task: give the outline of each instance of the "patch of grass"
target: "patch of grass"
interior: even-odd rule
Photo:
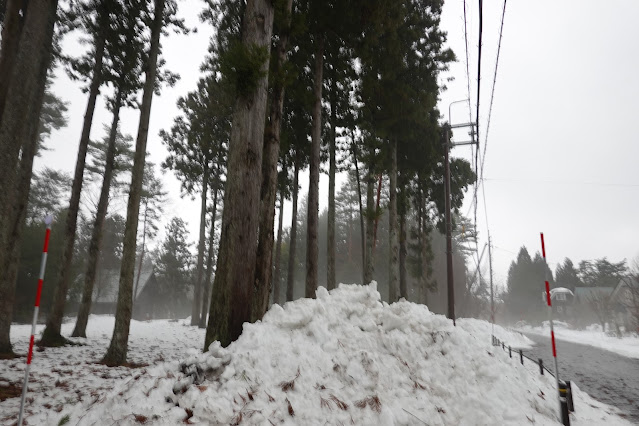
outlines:
[[[58,426],[62,426],[66,424],[70,421],[70,416],[68,415],[66,415],[62,417],[58,423]]]
[[[9,385],[5,386],[0,385],[0,401],[3,401],[7,399],[17,397],[21,395],[22,389],[22,388],[10,383]]]

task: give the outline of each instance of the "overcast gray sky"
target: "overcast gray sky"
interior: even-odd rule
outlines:
[[[639,257],[639,146],[635,119],[639,110],[639,24],[639,2],[628,0],[601,2],[579,0],[561,1],[538,1],[510,1],[507,6],[498,74],[484,169],[487,221],[484,213],[483,194],[479,192],[478,223],[481,245],[486,241],[488,224],[495,249],[493,253],[495,276],[498,283],[505,284],[508,266],[523,244],[532,254],[540,248],[539,231],[545,232],[548,258],[552,268],[568,256],[575,262],[607,256],[612,261]],[[148,146],[151,161],[158,164],[167,156],[158,136],[160,128],[169,128],[177,111],[175,104],[178,97],[195,87],[212,30],[196,20],[202,2],[180,2],[180,14],[200,32],[188,36],[173,35],[163,40],[167,67],[183,76],[178,84],[154,98]],[[53,134],[49,147],[53,149],[36,161],[36,169],[46,165],[72,172],[87,97],[59,71],[54,91],[69,103],[69,127]],[[448,33],[448,43],[459,59],[444,77],[455,77],[441,97],[440,108],[447,120],[449,103],[467,98],[464,40],[463,0],[445,2],[441,25]],[[479,126],[482,152],[486,141],[486,128],[503,1],[484,1],[482,73]],[[192,237],[196,238],[199,203],[180,199],[178,182],[169,172],[162,177],[171,195],[165,212],[166,221],[176,214],[188,221]],[[478,10],[477,2],[469,1],[467,5],[472,110],[475,117],[477,80]],[[103,102],[99,101],[91,137],[103,137],[102,124],[110,121]],[[136,136],[139,111],[127,110],[122,116],[122,129]],[[467,105],[453,105],[453,122],[468,121]],[[453,155],[470,158],[469,147],[454,148]],[[321,192],[327,194],[327,176],[321,175]],[[462,213],[472,211],[469,193]],[[284,221],[290,221],[290,206],[288,202]],[[322,210],[328,204],[324,195],[319,205]],[[455,140],[465,140],[466,136],[457,131]],[[301,179],[306,187],[308,178],[306,173]]]

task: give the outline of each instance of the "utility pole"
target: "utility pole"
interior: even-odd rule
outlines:
[[[444,170],[445,203],[446,241],[447,269],[447,284],[448,306],[447,317],[453,320],[453,324],[456,326],[454,292],[453,262],[452,253],[452,225],[451,202],[450,171],[450,164],[449,153],[451,147],[465,145],[479,145],[475,138],[476,133],[475,130],[476,123],[471,122],[455,125],[445,124],[444,139],[445,137],[444,146]],[[463,127],[471,127],[470,131],[471,141],[452,143],[449,139],[449,129],[461,128]],[[451,105],[458,102],[467,102],[467,100],[451,102]],[[449,107],[449,121],[450,119],[450,105]]]
[[[450,167],[449,154],[450,148],[448,126],[445,126],[445,138],[444,145],[445,157],[444,161],[445,171],[445,177],[444,181],[445,189],[445,211],[446,233],[447,276],[448,314],[447,312],[447,317],[453,320],[453,324],[455,325],[454,288],[453,268],[452,249],[452,229],[451,206],[450,173]]]
[[[491,332],[493,345],[495,341],[494,332],[494,321],[495,317],[494,298],[493,281],[492,258],[492,245],[490,235],[488,232],[488,243],[489,265],[490,282],[491,312],[491,321],[492,327]]]

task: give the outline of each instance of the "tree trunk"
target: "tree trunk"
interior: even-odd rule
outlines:
[[[262,167],[262,176],[259,233],[258,242],[256,272],[254,283],[251,320],[255,321],[261,319],[268,307],[268,300],[272,285],[273,234],[275,207],[277,192],[277,164],[279,156],[281,126],[285,91],[284,80],[280,75],[285,65],[289,39],[292,4],[292,0],[286,0],[286,21],[283,26],[283,30],[279,37],[277,47],[277,57],[274,68],[274,85],[272,92],[269,115],[269,123],[266,129],[264,140],[264,153]]]
[[[37,126],[37,122],[27,123],[26,117],[33,117],[29,112],[36,112],[35,116],[39,117],[42,104],[40,94],[44,89],[46,78],[46,71],[50,58],[54,24],[56,19],[57,0],[29,2],[29,12],[26,16],[17,52],[11,68],[11,77],[4,104],[4,111],[0,119],[0,194],[0,269],[0,275],[7,275],[6,262],[10,260],[12,252],[17,241],[11,240],[11,233],[15,222],[12,218],[12,208],[16,202],[17,180],[19,176],[17,171],[21,148],[31,126]],[[12,309],[6,307],[13,304],[13,296],[16,285],[3,278],[0,282],[0,353],[12,351],[9,336],[12,317]]]
[[[200,223],[198,253],[197,261],[196,280],[194,288],[191,318],[191,326],[199,325],[200,319],[200,310],[202,302],[202,295],[203,285],[202,281],[204,274],[204,257],[206,234],[206,219],[207,203],[209,172],[209,167],[207,163],[204,169],[203,175],[201,200]]]
[[[75,327],[71,337],[86,337],[86,328],[93,298],[93,290],[98,269],[99,255],[103,234],[104,223],[107,212],[116,151],[116,142],[122,93],[118,92],[115,102],[104,171],[102,186],[90,243],[82,296]],[[54,294],[53,308],[48,317],[46,328],[41,341],[43,346],[57,346],[65,343],[64,338],[60,335],[60,331],[67,292],[67,286],[65,281],[60,281]]]
[[[381,214],[380,203],[381,199],[382,177],[381,173],[378,178],[377,194],[375,212],[374,214],[375,218],[374,224],[373,241],[372,247],[373,253],[374,257],[374,251],[376,247],[378,225]]]
[[[322,106],[323,68],[324,37],[320,34],[315,55],[314,84],[314,104],[312,115],[311,150],[310,161],[309,184],[307,219],[306,277],[305,297],[310,298],[315,297],[318,279],[318,232],[319,198],[320,153],[322,122]]]
[[[329,183],[328,206],[327,252],[327,289],[330,290],[336,288],[336,269],[335,271],[336,257],[335,224],[335,189],[336,167],[336,107],[335,78],[333,78],[331,89],[331,134],[329,144]]]
[[[354,133],[352,132],[352,148],[354,160],[356,177],[359,212],[360,221],[361,239],[362,267],[362,272],[363,284],[367,283],[365,273],[367,265],[366,258],[366,237],[364,221],[364,216],[365,216],[362,203],[362,195],[360,177],[358,162],[357,149],[355,141]]]
[[[18,50],[20,36],[24,22],[24,15],[21,16],[21,5],[25,3],[20,0],[7,0],[5,15],[2,31],[2,40],[0,48],[0,120],[3,113],[7,94],[11,83],[12,71],[15,60]]]
[[[280,192],[280,201],[278,223],[278,229],[276,246],[275,251],[274,271],[273,278],[273,303],[280,304],[281,298],[281,282],[280,284],[281,279],[280,275],[281,267],[281,248],[282,242],[283,220],[283,215],[284,197],[283,192]]]
[[[135,284],[133,294],[133,304],[135,307],[135,303],[138,293],[139,284],[142,270],[145,253],[146,233],[147,224],[148,208],[148,200],[145,200],[145,208],[143,221],[142,238],[142,244],[140,254],[140,258],[138,264],[138,272],[135,278]]]
[[[136,242],[139,214],[139,210],[143,181],[147,141],[152,101],[156,81],[157,65],[160,46],[160,37],[164,22],[163,18],[165,4],[165,0],[155,0],[154,18],[151,29],[151,40],[142,100],[140,111],[140,116],[128,202],[123,245],[122,264],[120,274],[119,287],[114,330],[111,342],[103,361],[106,365],[121,365],[125,363],[127,354],[129,329],[132,312],[132,296],[136,249]]]
[[[367,177],[367,188],[366,211],[366,247],[365,256],[366,263],[364,271],[364,284],[369,284],[373,279],[374,270],[373,257],[374,228],[375,216],[374,186],[375,180],[374,176],[373,176],[369,165],[369,169]]]
[[[399,226],[400,230],[399,239],[399,262],[400,296],[408,300],[407,275],[406,265],[407,249],[406,213],[405,209],[401,209],[399,216]]]
[[[9,302],[2,312],[9,318],[6,335],[3,331],[0,340],[0,354],[12,354],[9,332],[12,315],[20,258],[21,239],[24,228],[32,176],[34,158],[37,150],[39,134],[37,125],[31,125],[28,130],[29,134],[25,139],[21,156],[16,202],[13,207],[11,219],[13,224],[9,237],[9,241],[14,243],[8,248],[9,254],[8,261],[3,270],[7,272],[0,276],[0,280],[7,280],[0,285],[8,290],[7,298],[0,303],[1,307],[5,301]],[[28,120],[32,123],[39,123],[38,111],[34,107]],[[41,104],[46,87],[42,86],[36,102]]]
[[[426,223],[427,219],[425,200],[425,195],[422,188],[420,195],[420,201],[419,226],[420,230],[419,235],[420,249],[421,271],[422,273],[419,281],[420,283],[420,294],[419,303],[428,304],[428,289],[429,285],[428,272],[428,261],[429,237]]]
[[[399,281],[399,247],[397,228],[397,141],[394,139],[391,143],[391,159],[390,182],[389,217],[389,233],[390,245],[389,268],[389,303],[396,302],[399,298],[400,294]]]
[[[209,307],[211,295],[211,282],[213,263],[215,236],[215,228],[218,194],[217,184],[216,182],[214,192],[213,205],[211,221],[211,227],[209,235],[209,242],[207,258],[206,273],[204,284],[204,288],[201,313],[198,326],[200,328],[205,328],[206,326],[207,315]]]
[[[292,215],[290,237],[289,255],[287,277],[286,301],[292,301],[294,296],[294,281],[296,257],[297,229],[298,198],[299,192],[299,170],[300,156],[296,151],[296,156],[294,168],[293,193],[292,196]]]
[[[250,93],[238,94],[234,109],[228,157],[228,173],[226,182],[222,226],[213,295],[210,310],[204,348],[206,350],[211,342],[218,340],[225,347],[238,338],[242,331],[243,323],[251,320],[251,305],[256,264],[258,225],[260,205],[260,185],[268,84],[268,60],[262,64],[263,75],[256,83],[256,89]],[[274,11],[272,2],[267,0],[247,0],[242,27],[242,43],[244,47],[255,46],[270,54]]]
[[[68,211],[65,224],[64,236],[62,242],[63,252],[61,262],[61,267],[56,278],[55,289],[59,288],[64,289],[65,294],[68,286],[70,272],[72,263],[77,224],[77,217],[79,212],[80,202],[86,158],[95,107],[97,98],[102,81],[102,68],[105,40],[101,37],[95,40],[96,46],[96,54],[92,78],[89,91],[89,97],[85,113],[82,131],[78,151]],[[59,335],[61,323],[55,325],[55,329]]]

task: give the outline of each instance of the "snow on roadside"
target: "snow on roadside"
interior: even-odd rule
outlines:
[[[26,408],[25,425],[57,425],[70,407],[77,404],[88,405],[103,398],[109,391],[135,377],[146,374],[147,367],[133,368],[110,368],[98,363],[105,353],[113,333],[114,317],[91,315],[87,327],[87,339],[71,339],[83,345],[58,348],[46,348],[43,352],[35,348],[31,369]],[[133,320],[130,325],[129,362],[137,364],[151,364],[172,365],[177,368],[178,360],[186,354],[186,348],[202,347],[204,339],[204,330],[184,325],[184,321],[174,322],[163,320],[142,322]],[[11,360],[0,360],[0,386],[11,384],[22,388],[26,358],[22,357]],[[20,401],[19,396],[0,401],[0,425],[16,424]],[[31,330],[31,325],[11,325],[11,337],[16,353],[26,354]],[[71,334],[75,321],[62,324],[62,334],[67,336]],[[37,325],[38,336],[44,329],[44,325]]]
[[[555,327],[555,335],[557,339],[592,346],[622,355],[626,357],[639,359],[639,337],[627,336],[620,338],[610,336],[601,331],[600,326],[589,326],[586,330],[573,330],[562,327]],[[549,336],[550,332],[548,323],[544,322],[542,326],[533,327],[528,325],[516,329],[523,332]]]
[[[456,328],[444,316],[431,314],[425,306],[402,301],[389,305],[381,302],[376,286],[372,286],[342,285],[331,293],[320,287],[316,299],[304,299],[272,307],[261,322],[245,325],[242,337],[225,349],[214,343],[206,354],[191,348],[180,367],[174,362],[162,363],[145,369],[131,379],[114,383],[110,391],[96,399],[65,408],[58,414],[70,416],[70,424],[94,425],[111,424],[132,425],[141,423],[167,425],[178,423],[252,425],[273,424],[296,425],[348,424],[363,425],[427,425],[524,424],[557,425],[557,401],[551,376],[538,376],[535,365],[520,366],[505,353],[490,346],[490,324],[476,320],[459,320]],[[629,423],[615,415],[615,409],[593,400],[575,387],[576,412],[572,418],[573,425],[598,424],[625,425]],[[513,336],[496,325],[496,332],[504,341]],[[167,330],[182,329],[167,323]]]

